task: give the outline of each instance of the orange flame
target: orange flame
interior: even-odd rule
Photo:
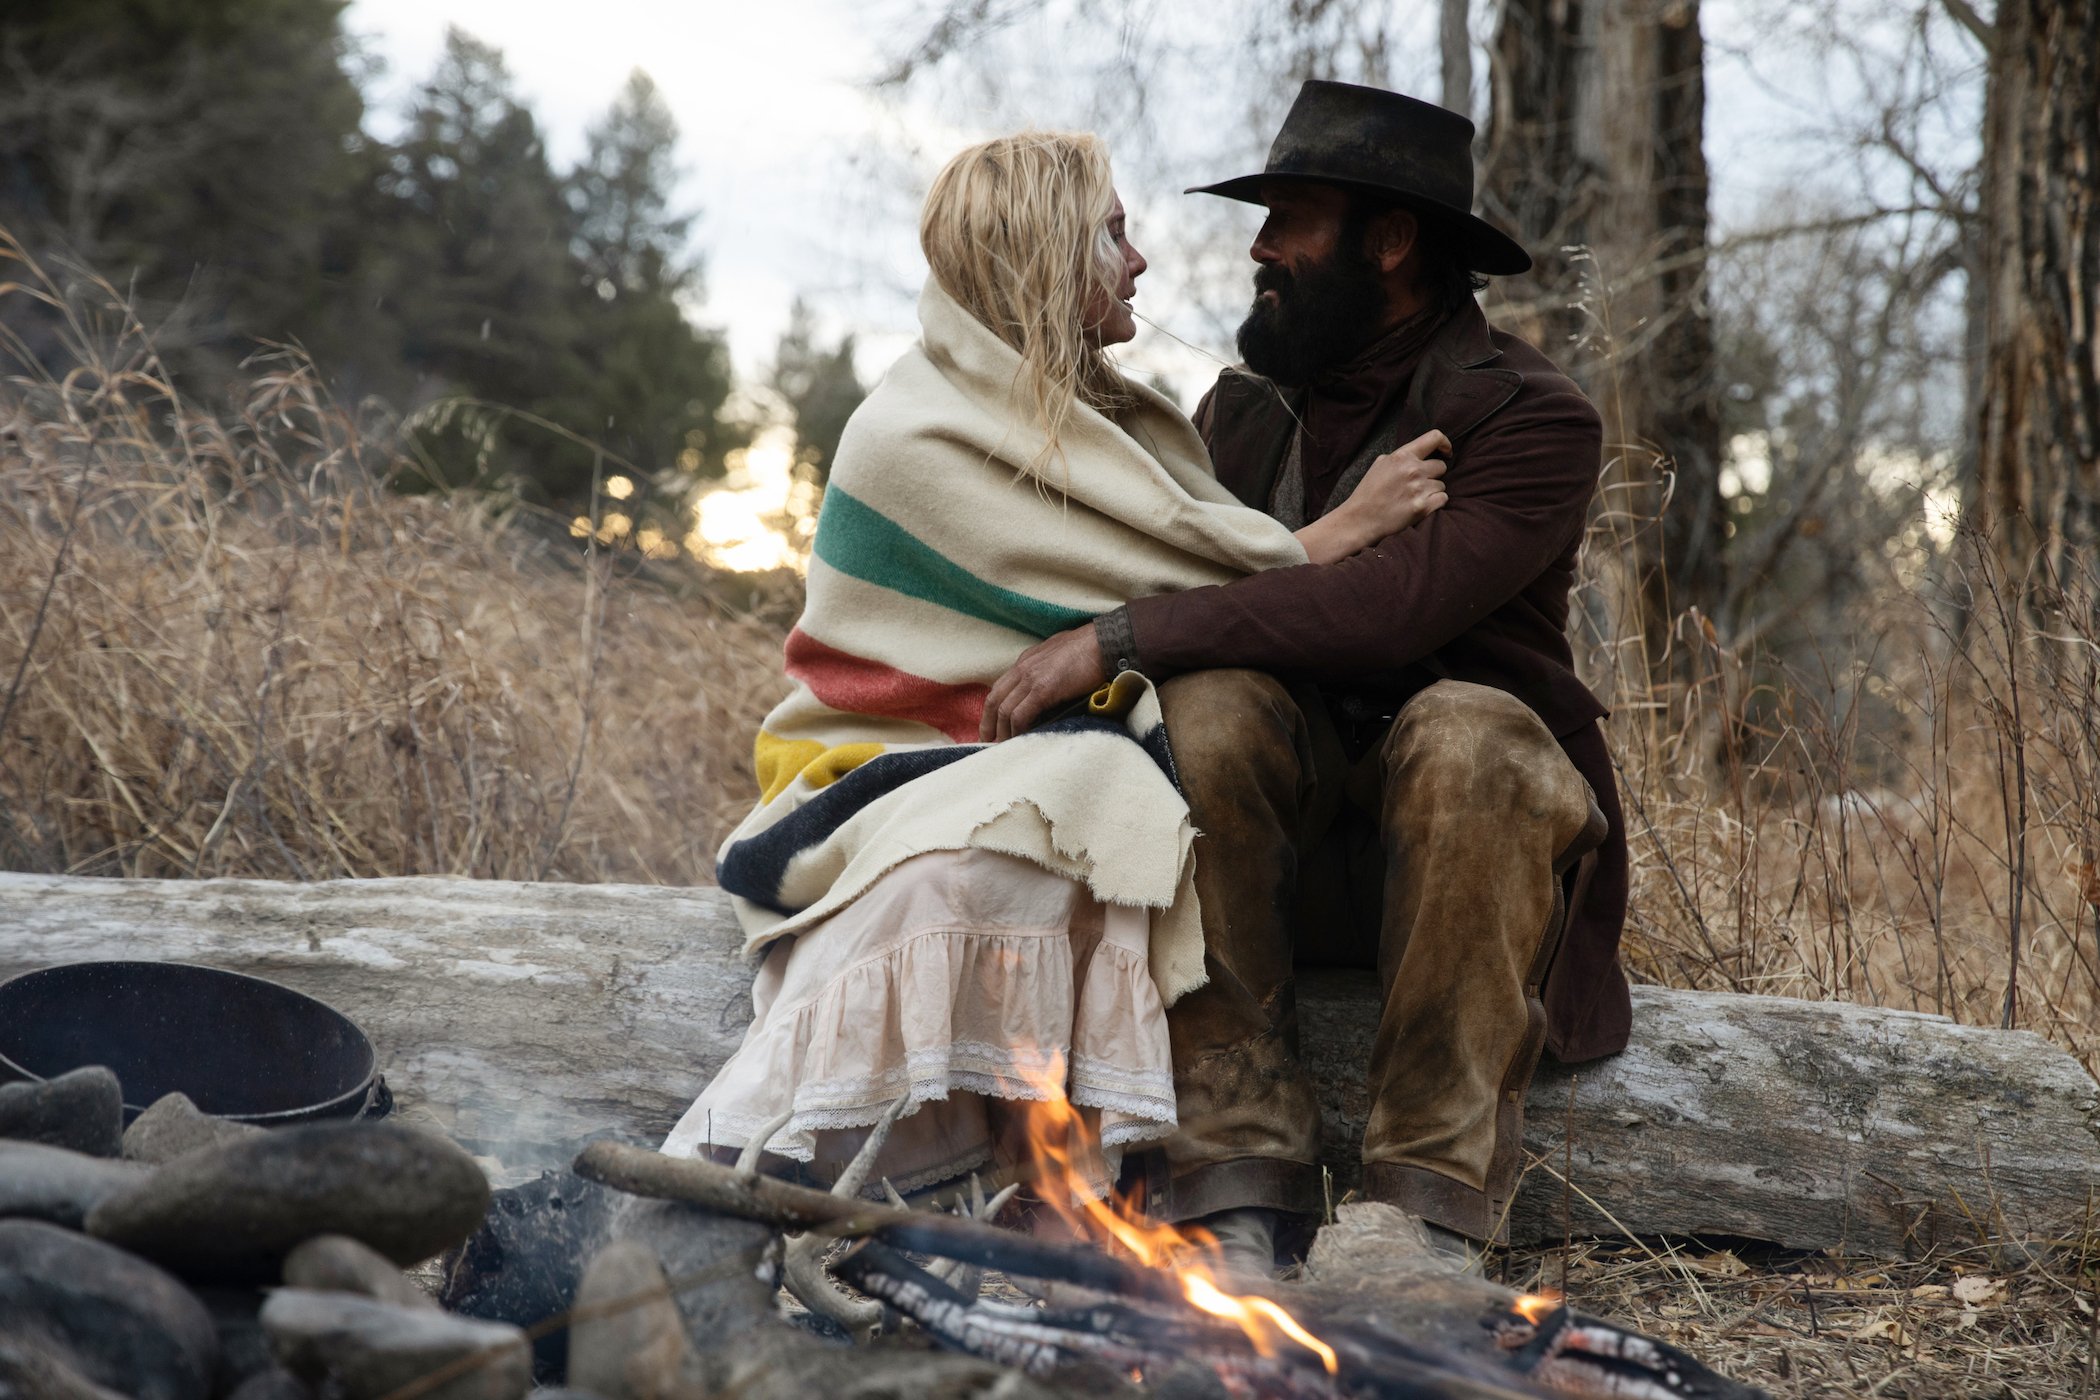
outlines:
[[[1550,1290],[1544,1293],[1519,1295],[1512,1303],[1512,1308],[1534,1326],[1561,1305],[1563,1300],[1560,1293]]]
[[[1235,1296],[1220,1288],[1214,1269],[1199,1256],[1215,1253],[1216,1240],[1200,1227],[1182,1228],[1146,1219],[1133,1203],[1117,1198],[1107,1182],[1106,1164],[1100,1153],[1098,1136],[1085,1115],[1065,1098],[1063,1057],[1053,1055],[1042,1074],[1025,1076],[1039,1098],[1024,1105],[1021,1120],[1022,1143],[1036,1196],[1079,1236],[1099,1242],[1115,1241],[1143,1264],[1173,1273],[1190,1305],[1238,1325],[1261,1357],[1277,1355],[1279,1336],[1316,1354],[1330,1375],[1338,1372],[1338,1354],[1274,1301],[1257,1295]]]

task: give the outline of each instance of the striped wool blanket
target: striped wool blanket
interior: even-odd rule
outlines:
[[[1041,441],[1016,395],[1020,357],[929,279],[919,305],[922,334],[853,415],[836,453],[815,536],[804,611],[785,644],[786,673],[796,686],[765,720],[754,747],[761,801],[721,848],[717,878],[734,897],[750,951],[836,912],[897,864],[919,853],[979,847],[1017,855],[1084,883],[1102,902],[1152,909],[1152,975],[1168,1004],[1203,981],[1202,947],[1192,880],[1192,832],[1149,683],[1128,672],[1076,713],[996,746],[976,741],[989,687],[1029,645],[1139,596],[1228,580],[1256,569],[1305,562],[1288,529],[1237,502],[1215,479],[1194,427],[1160,394],[1128,381],[1129,406],[1109,417],[1081,406],[1042,480],[1024,471]]]

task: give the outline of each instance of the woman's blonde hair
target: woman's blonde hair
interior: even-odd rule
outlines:
[[[944,290],[1021,356],[1018,385],[1033,409],[1044,443],[1024,470],[1039,476],[1060,450],[1060,438],[1077,402],[1102,410],[1129,401],[1124,382],[1103,350],[1089,340],[1082,325],[1088,303],[1097,292],[1115,296],[1122,263],[1109,229],[1115,197],[1107,147],[1089,133],[1025,132],[970,146],[951,159],[934,180],[922,211],[919,238],[930,268]]]

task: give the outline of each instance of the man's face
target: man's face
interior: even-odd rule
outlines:
[[[1301,386],[1351,358],[1377,335],[1386,320],[1387,296],[1380,270],[1364,250],[1366,220],[1352,212],[1349,196],[1336,186],[1280,181],[1264,184],[1261,195],[1269,213],[1249,252],[1259,266],[1254,277],[1256,299],[1236,338],[1240,354],[1251,369],[1283,385]]]

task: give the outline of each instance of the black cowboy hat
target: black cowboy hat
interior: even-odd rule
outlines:
[[[1472,214],[1474,125],[1466,117],[1429,103],[1381,89],[1322,80],[1306,81],[1271,146],[1264,171],[1188,190],[1261,204],[1260,187],[1271,180],[1314,182],[1380,195],[1449,229],[1458,252],[1471,269],[1500,276],[1525,272],[1533,265],[1530,256],[1513,238]]]

